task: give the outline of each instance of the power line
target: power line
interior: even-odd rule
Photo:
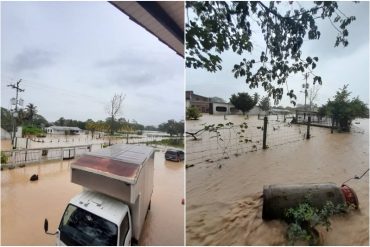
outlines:
[[[28,87],[29,87],[37,89],[39,88],[52,90],[53,93],[57,93],[63,95],[79,97],[85,98],[85,99],[89,98],[91,102],[98,103],[102,105],[106,105],[106,102],[105,102],[98,98],[94,96],[78,93],[77,93],[74,91],[69,90],[57,87],[54,87],[44,83],[31,80],[27,79],[26,78],[23,82],[27,88]],[[11,78],[10,76],[6,76],[6,77]]]

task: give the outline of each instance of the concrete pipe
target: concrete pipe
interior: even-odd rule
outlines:
[[[312,206],[318,208],[322,208],[328,200],[335,205],[344,204],[350,205],[351,203],[357,209],[359,205],[356,193],[351,188],[346,185],[339,187],[333,183],[312,183],[308,184],[277,185],[268,185],[263,187],[263,209],[262,218],[267,220],[284,218],[287,209],[296,207],[301,203],[306,202],[308,197]]]

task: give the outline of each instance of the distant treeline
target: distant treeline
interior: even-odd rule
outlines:
[[[145,130],[152,131],[162,131],[170,134],[171,135],[181,135],[184,131],[184,122],[182,121],[169,120],[161,124],[157,127],[153,125],[146,126],[137,122],[134,120],[131,121],[121,118],[114,120],[114,124],[111,125],[111,118],[106,118],[103,122],[103,120],[94,121],[90,119],[83,121],[68,119],[61,117],[55,122],[49,122],[41,115],[37,114],[36,106],[30,104],[30,108],[28,105],[25,109],[18,110],[18,115],[14,118],[16,126],[22,126],[25,128],[29,128],[29,126],[40,129],[54,125],[59,126],[77,127],[84,130],[88,130],[92,132],[98,131],[105,132],[111,132],[111,126],[113,126],[113,132],[119,132],[124,133],[141,131]],[[2,107],[1,108],[1,127],[9,132],[12,131],[13,119],[10,111]]]

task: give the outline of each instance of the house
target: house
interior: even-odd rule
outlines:
[[[55,134],[60,135],[71,134],[75,135],[83,133],[82,132],[82,130],[80,128],[76,127],[58,126],[52,126],[45,128],[45,131],[49,134]]]
[[[221,115],[238,114],[239,111],[230,103],[220,102],[213,102],[209,103],[209,113],[212,114],[217,115]]]
[[[186,107],[189,107],[194,106],[198,108],[201,113],[209,113],[209,108],[210,98],[195,94],[194,93],[193,91],[186,91]]]

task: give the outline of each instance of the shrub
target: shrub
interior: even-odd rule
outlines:
[[[286,213],[286,217],[285,219],[289,224],[287,231],[287,236],[289,244],[293,244],[297,241],[303,241],[307,242],[311,245],[319,245],[319,235],[316,227],[320,225],[325,226],[327,231],[331,230],[330,229],[331,223],[329,218],[335,214],[346,212],[347,208],[344,204],[340,204],[336,206],[331,202],[327,201],[323,208],[319,209],[314,207],[308,202],[301,203],[297,207],[293,208],[289,208]]]
[[[194,106],[192,106],[186,109],[186,119],[189,120],[197,120],[202,116],[198,108]]]
[[[333,116],[339,125],[341,131],[345,131],[346,132],[350,131],[351,123],[353,119],[358,118],[369,118],[369,109],[367,105],[357,97],[357,98],[350,99],[351,92],[347,90],[348,85],[344,85],[344,87],[339,90],[334,97],[334,100],[329,100],[326,106],[327,112]]]
[[[8,155],[7,157],[6,155],[2,150],[1,152],[1,164],[7,164],[8,159]]]
[[[22,130],[23,136],[31,135],[41,137],[44,135],[44,131],[40,128],[30,125],[24,125]]]

